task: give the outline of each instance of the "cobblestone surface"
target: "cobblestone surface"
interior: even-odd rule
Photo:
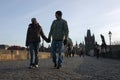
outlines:
[[[28,69],[29,60],[23,61],[0,61],[0,80],[120,80],[120,62],[119,60],[105,59],[103,58],[97,59],[94,57],[89,57],[85,56],[84,59],[82,56],[81,58],[77,56],[76,57],[66,58],[64,58],[62,68],[58,69],[54,69],[53,66],[52,60],[50,59],[40,59],[39,62],[39,67],[37,68],[32,69]]]

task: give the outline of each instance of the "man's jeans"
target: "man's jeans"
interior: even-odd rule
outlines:
[[[33,42],[29,44],[30,52],[30,65],[38,65],[38,58],[39,46],[39,42]]]
[[[61,65],[62,61],[62,41],[52,41],[51,47],[52,55],[53,62],[56,64],[58,63],[58,65]],[[58,53],[58,60],[56,54],[56,53]],[[57,60],[59,61],[56,61]]]

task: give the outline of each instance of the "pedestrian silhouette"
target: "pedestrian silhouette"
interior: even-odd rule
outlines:
[[[39,24],[36,19],[37,18],[32,18],[31,21],[32,23],[29,24],[26,37],[26,44],[25,44],[28,48],[29,46],[30,58],[30,63],[29,67],[30,69],[36,67],[38,67],[38,63],[39,59],[38,59],[39,45],[41,41],[40,38],[40,36],[45,40],[47,41],[48,40],[44,34],[44,33],[41,26]],[[35,59],[34,57],[35,55]]]
[[[56,11],[55,15],[56,19],[57,20],[54,20],[51,26],[51,27],[48,38],[50,42],[51,40],[51,36],[52,38],[51,49],[52,59],[54,64],[54,68],[55,66],[58,70],[62,65],[62,47],[63,43],[62,45],[63,42],[65,46],[67,44],[68,32],[69,32],[68,28],[67,21],[66,22],[63,18],[62,20],[62,12],[60,11]],[[57,60],[56,54],[58,51],[58,58]]]

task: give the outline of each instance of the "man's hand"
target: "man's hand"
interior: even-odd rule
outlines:
[[[49,38],[45,41],[49,43],[51,42],[51,39]]]
[[[68,44],[67,43],[67,39],[66,39],[63,41],[64,45]]]
[[[25,45],[27,48],[29,45],[29,43],[27,41]]]

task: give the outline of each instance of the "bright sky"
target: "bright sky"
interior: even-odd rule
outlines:
[[[94,33],[95,37],[95,39],[100,45],[101,43],[100,33],[101,34],[103,34],[108,45],[109,43],[109,39],[108,32],[111,31],[112,33],[112,42],[116,41],[120,41],[120,0],[0,0],[0,44],[17,45],[24,46],[25,44],[26,35],[27,29],[32,17],[36,17],[40,25],[41,25],[46,36],[48,36],[48,35],[52,22],[55,18],[55,13],[57,10],[61,10],[63,13],[63,19],[65,19],[68,23],[70,33],[69,36],[73,41],[75,45],[76,41],[79,43],[84,41],[84,36],[86,36],[87,30],[88,29],[90,29],[92,34]],[[47,43],[44,44],[47,45]]]

